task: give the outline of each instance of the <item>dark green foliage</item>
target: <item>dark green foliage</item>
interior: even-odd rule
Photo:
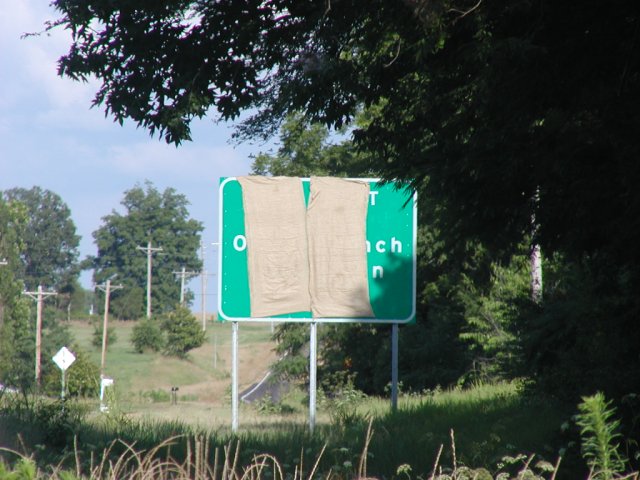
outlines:
[[[526,254],[522,250],[505,265],[497,262],[490,264],[490,280],[487,286],[478,286],[468,274],[462,274],[457,290],[458,300],[464,309],[465,324],[459,338],[469,343],[473,361],[473,375],[483,380],[489,380],[515,378],[522,370],[523,361],[521,339],[522,319],[528,308],[532,308],[530,280],[530,270]]]
[[[427,380],[414,371],[440,357],[439,379],[449,378],[458,370],[511,376],[521,366],[544,389],[574,400],[599,388],[617,397],[640,389],[639,359],[640,223],[640,141],[640,57],[637,53],[640,13],[633,2],[618,0],[606,4],[592,0],[576,5],[548,0],[403,2],[349,0],[338,2],[219,2],[173,1],[127,5],[99,0],[85,2],[58,0],[52,2],[62,15],[59,24],[74,32],[73,45],[60,62],[60,74],[81,80],[94,76],[102,83],[94,101],[121,123],[126,117],[176,143],[189,138],[189,122],[215,108],[223,119],[233,119],[247,109],[254,114],[238,129],[239,138],[271,136],[289,114],[301,111],[304,117],[340,129],[364,110],[367,118],[351,130],[356,146],[370,175],[411,181],[421,194],[421,224],[430,229],[429,254],[420,261],[420,317],[414,338],[429,338],[426,332],[441,334],[451,347],[453,371],[443,364],[440,340],[426,345],[424,357],[415,344],[411,348],[411,373],[416,385]],[[338,163],[307,155],[321,146],[323,133],[313,127],[294,152],[286,143],[276,158],[256,158],[255,171],[300,174],[315,170],[334,175],[352,171]],[[546,261],[544,300],[537,308],[524,301],[517,255],[532,242],[540,244]],[[500,291],[502,278],[518,284],[512,291]],[[457,331],[474,347],[468,352]]]
[[[145,287],[136,285],[128,285],[127,281],[127,287],[112,294],[113,299],[110,304],[110,311],[118,318],[122,320],[129,320],[137,318],[146,310],[146,292]]]
[[[189,309],[182,307],[177,307],[175,310],[165,315],[162,321],[162,330],[166,333],[166,338],[164,350],[165,354],[180,357],[185,357],[188,352],[203,345],[206,337],[202,327]]]
[[[16,387],[25,390],[32,388],[34,383],[34,365],[35,339],[29,316],[29,308],[26,299],[18,299],[9,308],[5,307],[4,322],[0,330],[0,377],[3,384]]]
[[[28,290],[35,290],[40,285],[46,288],[54,288],[62,293],[72,291],[79,272],[77,262],[79,240],[70,210],[59,195],[39,187],[34,187],[30,189],[16,188],[5,191],[3,195],[6,201],[23,203],[29,216],[22,240],[26,247],[21,253],[21,262],[19,274]]]
[[[153,317],[150,319],[143,319],[138,321],[132,330],[131,341],[137,353],[142,353],[147,350],[158,352],[164,348],[165,340],[161,329],[160,322],[157,318]]]
[[[129,320],[139,318],[144,314],[146,306],[147,254],[137,247],[146,248],[150,240],[153,248],[162,248],[162,252],[154,254],[152,260],[152,311],[163,312],[169,310],[180,297],[180,282],[173,272],[185,267],[189,270],[199,270],[202,262],[198,257],[199,235],[203,228],[201,222],[189,218],[187,198],[169,187],[163,192],[159,191],[148,181],[144,186],[137,185],[126,192],[121,203],[125,210],[124,214],[115,211],[103,218],[103,225],[93,233],[98,249],[98,255],[91,260],[94,269],[94,280],[99,284],[117,273],[117,280],[124,288],[111,292],[111,311],[117,318]],[[193,295],[188,291],[187,302]],[[103,295],[98,295],[98,299],[104,299]]]
[[[33,366],[34,338],[31,334],[31,325],[29,319],[29,304],[27,299],[22,296],[23,282],[14,275],[21,265],[20,253],[24,247],[23,236],[27,223],[27,213],[25,205],[14,203],[9,203],[4,200],[4,195],[0,195],[0,261],[6,262],[6,265],[0,265],[0,383],[10,386],[23,388],[32,384],[33,380]]]

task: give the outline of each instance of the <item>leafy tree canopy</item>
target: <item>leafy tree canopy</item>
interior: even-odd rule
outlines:
[[[9,202],[19,202],[25,206],[27,214],[27,224],[22,234],[24,248],[21,253],[21,264],[18,271],[24,282],[27,289],[36,289],[39,285],[56,288],[60,291],[71,291],[79,273],[78,264],[78,247],[80,238],[76,233],[76,228],[71,216],[71,211],[61,197],[55,193],[36,186],[30,189],[14,188],[4,192],[4,199]]]
[[[240,138],[272,135],[287,114],[297,111],[332,128],[341,128],[364,110],[369,118],[351,131],[357,147],[367,155],[368,168],[379,176],[409,180],[433,200],[432,228],[438,233],[431,252],[443,252],[459,266],[481,246],[489,264],[500,259],[506,264],[532,230],[532,213],[537,226],[534,239],[549,258],[562,258],[557,283],[547,282],[542,315],[529,318],[526,346],[534,375],[544,375],[557,387],[573,377],[580,390],[601,380],[616,383],[618,392],[637,387],[637,357],[640,278],[640,161],[640,109],[639,8],[635,2],[615,0],[605,5],[594,0],[575,4],[546,0],[484,1],[468,0],[342,1],[302,2],[295,0],[220,2],[177,0],[126,2],[118,0],[53,0],[61,16],[57,24],[69,28],[73,35],[70,51],[60,59],[59,73],[80,80],[96,76],[101,85],[94,101],[121,123],[127,117],[176,144],[189,138],[189,121],[214,111],[223,119],[234,119],[244,110],[255,112],[237,131]],[[478,318],[487,312],[507,320],[512,313],[497,310],[489,303],[478,310]],[[454,311],[446,302],[439,306],[443,315]],[[583,369],[585,359],[597,359]]]
[[[94,99],[121,123],[126,117],[178,144],[189,137],[189,121],[214,109],[222,119],[232,119],[251,107],[256,113],[240,130],[240,135],[271,135],[287,113],[299,111],[334,128],[351,121],[363,105],[375,112],[369,124],[353,131],[359,147],[375,152],[373,167],[384,176],[413,180],[418,188],[428,179],[430,192],[446,200],[445,221],[452,234],[477,236],[497,247],[519,243],[530,222],[532,197],[538,192],[541,200],[535,206],[543,248],[590,254],[606,243],[614,257],[638,259],[640,204],[637,186],[640,176],[638,156],[640,56],[636,54],[639,11],[627,1],[617,0],[602,9],[601,2],[584,1],[579,8],[546,0],[479,2],[473,0],[300,2],[296,0],[229,2],[174,0],[133,2],[97,0],[56,0],[52,3],[62,15],[55,24],[69,28],[73,35],[71,49],[59,62],[59,74],[82,80],[95,76],[102,84]]]
[[[27,300],[21,295],[23,288],[23,282],[14,273],[20,264],[20,254],[23,248],[22,238],[27,224],[27,212],[23,204],[6,202],[0,193],[0,263],[0,328],[0,382],[6,385],[23,386],[33,380],[33,337],[30,330],[29,313]]]
[[[174,189],[168,188],[163,192],[159,191],[148,181],[144,186],[138,185],[126,192],[121,203],[125,210],[124,214],[114,211],[103,218],[103,225],[93,233],[98,249],[97,256],[88,260],[94,268],[94,281],[101,284],[117,273],[115,282],[123,284],[124,288],[113,292],[111,306],[115,315],[128,319],[142,317],[146,305],[147,255],[137,247],[146,247],[150,240],[153,248],[159,247],[163,249],[152,256],[152,309],[163,311],[172,307],[180,296],[180,283],[174,273],[184,266],[188,270],[200,270],[201,262],[197,255],[203,223],[189,218],[188,202],[184,195],[178,194]]]

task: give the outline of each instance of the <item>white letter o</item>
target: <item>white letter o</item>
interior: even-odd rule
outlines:
[[[246,248],[246,239],[244,235],[238,235],[234,238],[233,242],[233,246],[236,251],[240,252],[245,250]]]

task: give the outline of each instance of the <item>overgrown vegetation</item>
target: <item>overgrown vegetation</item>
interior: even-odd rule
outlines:
[[[521,479],[540,480],[586,478],[593,480],[622,478],[637,479],[638,475],[621,457],[615,466],[608,460],[618,447],[612,442],[616,436],[601,435],[603,429],[613,434],[617,426],[610,403],[601,396],[583,399],[574,426],[581,429],[582,457],[572,435],[558,438],[549,445],[558,417],[557,406],[546,402],[533,402],[523,397],[512,386],[504,385],[402,397],[399,412],[390,413],[370,398],[356,402],[360,417],[347,425],[337,416],[331,424],[319,425],[315,434],[296,424],[280,424],[243,431],[238,437],[221,431],[208,432],[177,422],[153,422],[131,419],[118,410],[89,421],[85,410],[72,402],[64,404],[27,397],[1,398],[0,423],[5,431],[21,433],[26,451],[23,455],[2,454],[4,473],[24,469],[26,461],[39,478],[132,478],[143,473],[158,478],[189,478],[225,479],[223,469],[231,469],[240,477],[250,471],[258,475],[250,478],[319,478],[336,479],[372,477],[443,480],[448,479]],[[44,441],[50,448],[39,450],[34,445]],[[616,438],[634,449],[631,439]],[[600,446],[609,452],[602,457]],[[269,468],[261,462],[269,458]]]

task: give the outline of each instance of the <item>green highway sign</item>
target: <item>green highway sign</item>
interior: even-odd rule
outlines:
[[[245,231],[245,223],[241,186],[235,177],[220,178],[219,195],[219,251],[218,274],[218,311],[220,320],[239,321],[352,322],[391,323],[410,323],[415,321],[417,201],[417,197],[406,186],[390,183],[384,184],[376,180],[368,180],[370,188],[366,230],[367,266],[370,303],[374,313],[374,318],[312,318],[311,312],[298,312],[266,318],[251,318],[250,300]],[[309,196],[309,179],[301,179],[306,203]]]

